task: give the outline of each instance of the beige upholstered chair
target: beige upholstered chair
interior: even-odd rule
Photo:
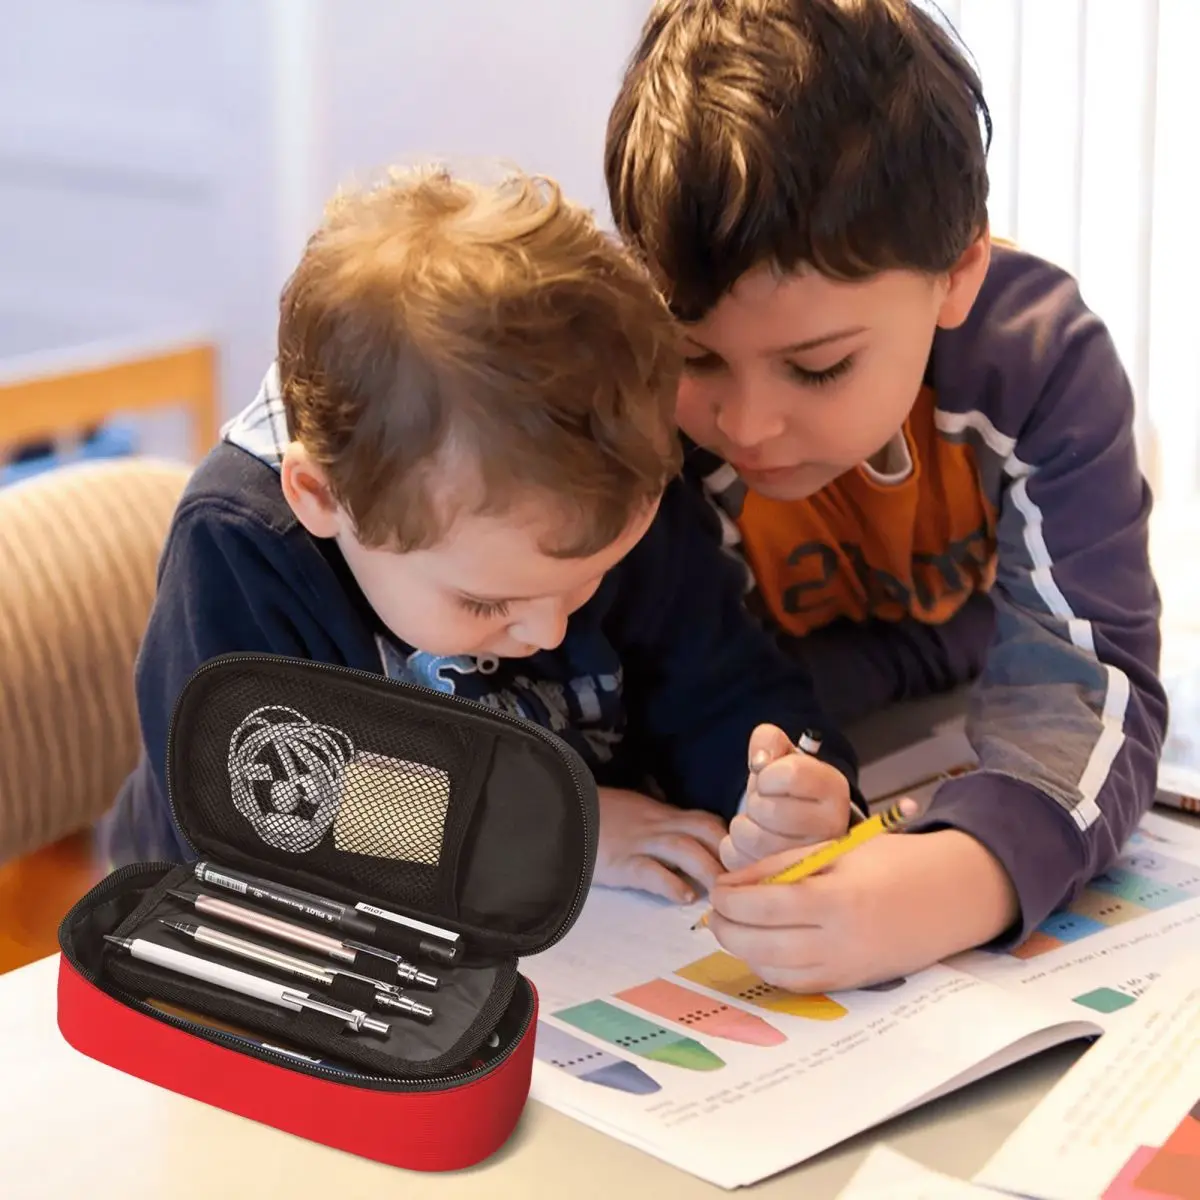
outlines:
[[[90,826],[108,808],[139,753],[139,733],[133,693],[133,664],[154,595],[157,563],[170,519],[189,473],[186,466],[135,458],[65,467],[0,490],[0,863]]]

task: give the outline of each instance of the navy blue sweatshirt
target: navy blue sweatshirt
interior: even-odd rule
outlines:
[[[283,496],[277,467],[280,432],[261,396],[228,434],[243,444],[221,443],[198,468],[179,503],[159,567],[157,595],[136,667],[136,692],[145,751],[103,825],[103,841],[111,864],[192,858],[170,815],[163,778],[167,733],[174,702],[193,670],[218,654],[241,651],[286,655],[381,673],[500,707],[556,732],[582,754],[600,785],[646,790],[651,779],[668,802],[732,817],[746,784],[748,738],[757,723],[772,722],[796,737],[806,727],[826,728],[807,677],[744,609],[745,570],[721,548],[716,518],[703,499],[681,482],[671,484],[647,536],[603,580],[595,595],[571,617],[561,646],[521,659],[436,658],[397,641],[369,607],[333,540],[315,539],[299,524]],[[846,739],[829,729],[822,753],[855,783],[856,763]],[[275,444],[254,452],[272,430]]]

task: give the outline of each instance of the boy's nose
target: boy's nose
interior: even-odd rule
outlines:
[[[519,641],[542,650],[551,650],[560,645],[565,636],[568,618],[568,608],[562,601],[546,599],[531,603],[510,628],[510,634]]]
[[[718,401],[715,418],[717,428],[729,445],[745,450],[752,450],[773,440],[783,434],[785,422],[782,413],[761,396],[757,396],[743,388],[729,390]]]

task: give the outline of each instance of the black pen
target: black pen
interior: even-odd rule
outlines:
[[[249,875],[208,861],[199,861],[194,866],[195,877],[199,882],[244,896],[274,908],[311,918],[328,926],[359,937],[372,938],[376,931],[375,925],[348,906],[316,895]]]
[[[263,879],[208,861],[199,861],[193,869],[198,881],[243,895],[275,908],[312,918],[360,939],[374,940],[380,928],[378,920],[386,921],[393,933],[412,945],[415,951],[434,961],[451,964],[459,958],[462,947],[460,935],[453,931],[364,902],[352,905]]]

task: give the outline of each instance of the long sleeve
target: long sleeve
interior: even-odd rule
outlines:
[[[846,774],[857,800],[857,764],[852,747],[823,716],[804,668],[781,652],[774,639],[745,609],[745,568],[721,549],[715,517],[701,496],[678,481],[669,487],[652,529],[622,566],[621,599],[606,624],[622,661],[631,735],[640,740],[655,780],[673,804],[712,811],[729,819],[736,811],[746,784],[749,735],[759,723],[775,723],[795,739],[805,728],[819,728],[825,736],[821,756]]]
[[[1112,861],[1152,802],[1167,713],[1164,692],[1158,678],[1160,601],[1148,558],[1149,490],[1139,469],[1132,427],[1134,404],[1129,383],[1105,326],[1084,306],[1071,279],[1048,265],[1015,278],[1005,294],[1006,312],[996,307],[945,351],[938,394],[983,398],[981,408],[942,409],[935,415],[942,435],[974,441],[985,480],[992,477],[997,504],[996,626],[985,666],[970,702],[967,731],[981,762],[981,772],[946,782],[937,792],[922,827],[955,827],[974,835],[996,855],[1014,880],[1022,915],[1010,936],[1019,940]]]
[[[262,504],[259,475],[270,470],[227,446],[199,472],[178,510],[160,561],[156,597],[135,668],[135,691],[143,742],[143,756],[102,825],[100,842],[111,863],[186,858],[186,847],[170,815],[165,774],[167,736],[176,699],[193,672],[204,662],[228,652],[258,652],[370,666],[371,641],[365,627],[338,608],[336,589],[319,587],[331,570],[317,546],[293,521],[287,528],[280,500],[273,511]],[[213,496],[215,490],[243,501]]]

